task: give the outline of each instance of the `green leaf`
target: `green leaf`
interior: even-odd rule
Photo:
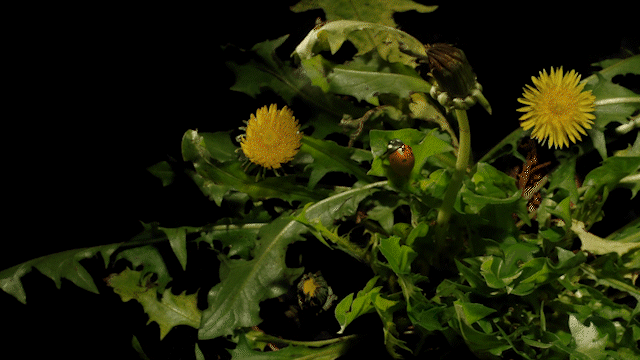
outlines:
[[[583,325],[573,314],[569,314],[569,327],[576,346],[575,350],[587,356],[589,359],[598,360],[607,358],[605,350],[608,338],[608,333],[601,337],[596,326],[592,323],[588,326]]]
[[[181,265],[183,270],[186,270],[187,260],[187,256],[186,239],[187,231],[184,227],[176,228],[164,228],[160,227],[159,230],[163,231],[167,236],[171,247],[174,253],[178,259]]]
[[[394,12],[402,12],[414,10],[423,13],[434,12],[438,6],[427,6],[408,0],[385,1],[381,0],[368,1],[360,0],[302,0],[290,8],[294,12],[301,12],[318,9],[322,9],[325,13],[327,21],[344,20],[357,20],[370,22],[395,27],[396,25],[393,19]]]
[[[611,240],[606,240],[586,231],[583,223],[579,221],[574,220],[571,226],[571,230],[578,235],[582,243],[581,250],[589,252],[598,255],[606,254],[612,252],[616,252],[621,256],[635,249],[640,248],[640,241],[634,242],[623,242]]]
[[[221,282],[212,288],[208,295],[208,307],[203,313],[202,321],[199,333],[199,339],[210,339],[231,334],[236,327],[248,327],[256,325],[260,322],[259,313],[259,305],[260,301],[279,296],[287,292],[287,286],[303,273],[303,268],[293,269],[287,268],[285,264],[285,255],[287,246],[291,243],[301,239],[300,235],[304,229],[300,224],[289,219],[289,216],[283,215],[268,225],[261,228],[259,232],[259,240],[252,260],[223,260],[220,269],[220,276]]]
[[[183,137],[182,150],[185,161],[192,161],[197,172],[192,175],[195,181],[204,193],[213,197],[218,205],[226,193],[231,190],[245,193],[254,199],[277,198],[289,201],[297,200],[305,203],[321,199],[327,195],[327,191],[317,190],[313,191],[303,186],[295,184],[295,181],[286,180],[295,176],[279,177],[270,177],[259,181],[245,173],[239,161],[218,165],[211,162],[209,153],[204,143],[204,139],[196,130],[188,130]]]
[[[320,54],[302,61],[302,65],[314,85],[318,86],[325,92],[336,94],[353,96],[359,101],[366,101],[376,106],[380,105],[377,97],[382,94],[391,94],[403,98],[407,98],[414,92],[429,93],[431,85],[423,79],[410,67],[405,65],[388,63],[372,52],[360,56],[344,65],[335,65],[324,59]]]
[[[380,239],[380,250],[387,260],[392,270],[399,275],[406,275],[411,273],[411,264],[418,254],[409,246],[399,244],[400,238],[396,236],[392,236],[392,237]]]
[[[303,62],[324,50],[330,50],[333,55],[338,51],[345,41],[350,40],[358,50],[356,57],[368,53],[375,49],[381,58],[391,63],[398,62],[402,63],[413,68],[417,65],[414,57],[400,51],[399,47],[419,55],[426,56],[426,51],[424,46],[421,42],[410,35],[393,27],[387,26],[379,22],[371,22],[347,20],[331,21],[318,28],[314,28],[296,48],[293,54],[297,55]]]
[[[161,180],[163,187],[170,185],[173,181],[175,177],[175,174],[170,165],[167,161],[162,161],[147,168],[147,169],[151,174]]]
[[[312,86],[307,77],[301,76],[300,69],[293,66],[290,62],[282,61],[278,58],[275,50],[286,40],[286,36],[273,41],[266,41],[255,45],[249,53],[251,60],[241,65],[228,61],[227,66],[232,69],[236,76],[236,81],[231,90],[242,92],[254,98],[266,89],[272,90],[279,95],[291,106],[296,98],[301,100],[316,110],[309,119],[299,119],[302,125],[313,123],[315,129],[313,137],[322,138],[332,132],[340,132],[343,130],[338,126],[339,120],[345,113],[354,118],[360,118],[366,110],[357,107],[349,101],[343,100],[336,96],[324,93],[320,88]],[[248,110],[247,117],[252,112]],[[238,126],[243,125],[240,121]]]
[[[374,301],[382,288],[382,286],[374,287],[374,286],[379,276],[376,276],[369,280],[363,289],[359,291],[354,300],[354,294],[352,293],[343,298],[336,306],[334,312],[336,319],[340,325],[340,330],[336,333],[342,334],[348,325],[360,316],[374,311],[375,309]]]
[[[282,295],[297,277],[302,274],[304,268],[290,269],[286,267],[285,256],[288,245],[301,239],[301,234],[309,230],[306,225],[285,214],[276,219],[271,223],[260,228],[258,242],[251,260],[234,260],[224,259],[220,268],[221,282],[212,288],[208,295],[208,307],[203,313],[199,335],[199,339],[210,339],[230,334],[238,327],[250,327],[260,323],[259,312],[259,302]],[[306,207],[305,212],[307,219],[329,225],[337,218],[355,213],[359,201],[377,191],[377,187],[385,185],[387,182],[379,182],[339,193]]]
[[[158,300],[158,293],[155,286],[147,282],[148,278],[143,277],[142,272],[138,271],[134,271],[127,268],[122,272],[118,274],[112,274],[106,279],[107,285],[113,288],[115,293],[119,295],[124,303],[133,299],[137,301],[142,305],[145,312],[149,317],[148,323],[157,322],[160,328],[160,339],[162,340],[173,327],[180,325],[187,325],[198,329],[200,323],[201,313],[197,306],[197,294],[186,295],[186,291],[179,295],[175,295],[168,289],[161,293],[162,299]]]
[[[369,175],[380,176],[387,176],[388,160],[384,155],[387,150],[387,146],[390,140],[397,138],[412,147],[415,160],[415,165],[409,177],[418,176],[430,156],[452,150],[451,145],[439,138],[437,130],[432,130],[426,133],[413,129],[407,128],[393,131],[371,130],[369,134],[371,148],[374,158]]]
[[[467,318],[462,303],[454,303],[455,313],[458,319],[459,327],[459,331],[472,352],[488,352],[496,356],[500,356],[502,352],[512,347],[498,332],[487,333],[483,331],[478,331],[467,322]]]
[[[478,213],[487,206],[493,206],[497,212],[497,206],[501,206],[500,215],[504,215],[508,213],[516,213],[523,219],[528,219],[528,212],[526,208],[527,201],[521,196],[521,192],[516,186],[515,180],[487,163],[477,163],[477,170],[469,181],[466,182],[460,192],[461,198],[464,204],[464,212],[474,214]],[[508,219],[509,223],[503,222],[499,224],[508,227],[514,223]],[[497,219],[504,218],[504,217],[498,215]],[[484,218],[490,218],[488,215]]]
[[[496,310],[477,303],[464,302],[459,300],[455,300],[454,304],[461,309],[461,313],[463,316],[463,321],[469,325],[471,325],[481,319],[497,311]]]
[[[153,245],[147,245],[145,246],[138,246],[127,249],[117,254],[115,261],[122,259],[126,259],[132,263],[133,268],[142,267],[142,276],[146,277],[154,273],[157,277],[156,283],[159,291],[163,292],[171,279],[172,279],[169,273],[163,258],[159,251]]]
[[[640,101],[628,102],[620,102],[615,99],[636,99],[640,100],[639,96],[631,90],[612,82],[613,77],[617,75],[632,74],[640,75],[640,55],[636,55],[623,60],[617,59],[607,60],[593,65],[599,65],[605,68],[583,80],[586,83],[585,90],[591,90],[596,97],[596,101],[602,105],[597,106],[594,115],[596,116],[595,123],[592,129],[587,130],[595,148],[598,150],[603,159],[607,158],[606,140],[604,134],[605,127],[612,122],[623,124],[628,122],[628,118],[636,111],[640,109]]]
[[[26,294],[21,282],[21,278],[35,268],[43,274],[54,281],[58,290],[61,286],[61,279],[65,279],[69,280],[79,287],[97,294],[98,290],[89,272],[80,264],[79,260],[90,258],[98,254],[102,256],[106,267],[112,254],[123,243],[116,243],[88,248],[76,249],[61,252],[36,258],[4,270],[0,271],[0,289],[13,296],[19,301],[26,304]]]
[[[311,170],[308,187],[312,190],[323,176],[330,172],[342,172],[353,175],[360,181],[367,183],[372,183],[374,179],[369,176],[365,172],[354,159],[354,153],[359,152],[363,152],[367,155],[360,154],[359,158],[366,156],[371,157],[370,153],[360,149],[348,148],[338,145],[333,141],[317,139],[311,137],[305,136],[302,141],[302,145],[300,149],[300,154],[309,154],[314,160],[306,166]]]
[[[289,345],[276,351],[266,351],[266,352],[254,350],[248,340],[246,334],[241,334],[238,339],[238,343],[235,349],[229,351],[233,360],[279,360],[286,359],[333,360],[338,358],[346,352],[352,344],[353,337],[349,336],[341,338],[325,341],[326,345],[320,346],[314,344],[319,342],[292,341],[290,340],[276,339],[284,343]]]

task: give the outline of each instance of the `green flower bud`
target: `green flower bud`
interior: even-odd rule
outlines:
[[[430,95],[448,110],[454,108],[466,110],[478,102],[491,114],[491,108],[488,102],[482,93],[482,87],[477,81],[477,79],[463,51],[447,44],[440,43],[426,46],[427,60],[431,74],[436,81],[436,85],[431,88]]]

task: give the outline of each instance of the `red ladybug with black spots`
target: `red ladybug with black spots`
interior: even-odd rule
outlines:
[[[413,169],[415,160],[411,147],[399,139],[392,139],[387,146],[387,152],[392,170],[399,176],[407,176]]]

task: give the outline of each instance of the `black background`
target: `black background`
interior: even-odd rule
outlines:
[[[142,230],[140,222],[159,221],[163,226],[202,225],[216,220],[217,206],[205,199],[194,185],[184,179],[167,189],[145,169],[161,160],[180,159],[180,139],[186,130],[214,131],[236,129],[257,108],[280,100],[270,93],[254,98],[228,90],[235,78],[225,66],[221,46],[230,43],[246,49],[258,42],[291,34],[278,53],[285,59],[324,13],[319,10],[296,14],[287,9],[296,1],[254,3],[226,2],[216,6],[164,5],[157,3],[81,7],[35,6],[17,10],[5,55],[11,64],[6,69],[10,79],[9,112],[5,112],[4,148],[7,208],[0,265],[2,269],[42,255],[69,249],[125,241]],[[636,48],[630,9],[601,7],[485,5],[471,4],[442,5],[434,14],[400,13],[393,17],[402,29],[426,43],[449,42],[464,50],[494,110],[491,117],[478,107],[471,110],[472,145],[478,157],[487,146],[518,127],[517,100],[523,88],[540,70],[560,66],[588,75],[591,63],[619,54],[622,46]],[[5,293],[0,293],[4,314],[18,316],[2,324],[13,336],[2,343],[20,345],[26,358],[33,352],[74,357],[120,354],[130,347],[129,323],[118,333],[124,315],[107,307],[101,297],[84,291],[64,280],[61,291],[35,271],[25,278],[28,306],[23,306]],[[144,314],[137,321],[144,327]]]

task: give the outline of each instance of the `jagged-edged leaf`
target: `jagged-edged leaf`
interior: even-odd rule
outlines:
[[[143,277],[155,274],[157,277],[156,283],[159,291],[163,292],[171,279],[172,279],[169,273],[163,258],[159,251],[153,245],[144,245],[130,248],[118,253],[115,260],[125,259],[132,263],[133,268],[142,267],[141,272]],[[166,237],[163,232],[164,237]]]
[[[391,26],[385,25],[379,22],[372,22],[349,20],[332,21],[312,30],[308,34],[296,48],[294,52],[302,61],[307,60],[322,51],[330,50],[333,55],[338,51],[345,41],[350,40],[358,50],[357,55],[362,55],[376,49],[380,57],[391,63],[399,62],[412,67],[416,67],[415,57],[408,55],[404,52],[400,52],[399,48],[419,55],[426,56],[426,52],[423,44],[412,36]]]
[[[590,322],[589,326],[585,326],[576,318],[574,314],[569,314],[569,328],[574,341],[575,341],[575,350],[587,356],[587,358],[595,360],[608,358],[605,349],[608,338],[608,334],[600,335],[598,329],[595,324]]]
[[[640,248],[640,236],[636,236],[635,242],[625,242],[603,239],[585,230],[584,223],[574,220],[571,227],[572,231],[577,234],[581,241],[581,250],[600,255],[606,254],[612,252],[616,252],[621,256],[635,249]]]
[[[408,275],[411,271],[411,264],[418,254],[410,247],[405,245],[400,245],[400,238],[396,236],[390,236],[392,237],[380,239],[380,244],[379,248],[381,252],[387,260],[392,270],[399,275]]]
[[[252,260],[223,260],[220,269],[221,282],[212,288],[208,295],[208,307],[203,313],[202,323],[199,332],[199,339],[209,339],[231,334],[236,327],[248,327],[256,325],[260,322],[259,313],[259,305],[260,301],[279,296],[286,292],[287,287],[303,272],[302,268],[295,269],[287,268],[285,264],[286,249],[290,243],[300,240],[300,235],[303,230],[302,225],[292,221],[288,216],[282,216],[273,222],[261,228],[259,232],[259,240]]]
[[[337,334],[342,334],[348,325],[358,317],[365,314],[375,311],[374,299],[379,295],[382,286],[374,287],[379,276],[376,276],[369,280],[363,289],[358,292],[354,299],[354,292],[348,295],[337,304],[334,312],[336,319],[340,325],[340,329]]]
[[[221,282],[212,288],[208,295],[208,308],[204,311],[199,333],[199,339],[209,339],[231,334],[235,328],[253,326],[260,323],[259,310],[259,303],[264,300],[282,295],[297,277],[302,274],[303,268],[292,269],[286,267],[285,256],[288,245],[301,239],[301,235],[309,229],[306,225],[285,214],[276,219],[271,223],[260,228],[258,242],[251,260],[223,260],[220,270]],[[306,215],[309,220],[320,221],[324,224],[329,224],[335,219],[356,212],[357,202],[376,191],[378,187],[383,186],[387,182],[379,182],[339,193],[306,207]]]
[[[489,211],[494,211],[498,220],[505,220],[503,221],[493,221],[497,227],[503,227],[507,229],[511,227],[514,221],[505,219],[504,215],[514,213],[528,223],[528,212],[526,208],[527,200],[521,196],[521,192],[516,186],[515,180],[487,163],[478,163],[476,172],[469,181],[466,181],[460,192],[462,202],[455,205],[457,209],[459,205],[461,211],[469,213],[478,213],[489,206]],[[488,213],[486,218],[491,218]]]
[[[330,172],[344,172],[355,176],[357,180],[369,183],[373,182],[373,178],[369,177],[354,159],[354,153],[359,152],[357,159],[361,159],[367,156],[371,157],[370,152],[364,150],[353,148],[348,148],[338,145],[333,141],[317,139],[305,136],[302,141],[300,152],[304,154],[308,154],[313,158],[313,162],[309,163],[306,167],[311,169],[308,187],[312,189],[324,175]]]
[[[322,9],[325,13],[327,21],[344,20],[356,20],[377,23],[392,27],[396,26],[392,16],[396,12],[402,12],[414,10],[423,13],[434,12],[438,6],[426,6],[410,0],[398,0],[394,1],[376,0],[372,1],[362,0],[303,0],[290,8],[295,12],[302,12],[317,9]]]
[[[163,186],[167,186],[171,184],[175,177],[175,173],[171,167],[171,165],[166,161],[162,161],[155,164],[147,168],[147,169],[152,175],[161,180]]]
[[[201,313],[197,306],[197,293],[186,295],[186,291],[179,295],[175,295],[168,289],[160,292],[161,300],[158,300],[158,294],[157,287],[152,284],[148,283],[148,277],[145,277],[141,271],[135,271],[127,268],[122,272],[118,274],[112,274],[106,280],[107,285],[113,288],[115,293],[119,295],[124,303],[133,299],[137,301],[142,305],[145,312],[149,317],[148,323],[157,322],[160,328],[160,339],[162,340],[173,327],[180,325],[187,325],[198,329],[200,323]]]
[[[421,92],[428,93],[432,85],[420,77],[418,73],[410,67],[397,63],[389,63],[383,60],[378,54],[370,52],[359,57],[343,65],[336,65],[323,58],[321,54],[302,61],[301,64],[314,85],[319,86],[323,91],[335,94],[353,96],[359,101],[363,100],[377,106],[379,105],[378,96],[382,94],[391,94],[403,98],[408,98],[413,92]]]
[[[256,242],[260,228],[266,225],[266,223],[249,223],[238,225],[217,225],[212,228],[202,232],[202,235],[195,241],[203,241],[213,246],[213,240],[217,240],[221,242],[223,248],[228,249],[227,256],[230,257],[238,256],[244,259],[249,259]]]
[[[606,139],[603,132],[608,124],[612,122],[616,122],[622,124],[627,123],[629,118],[635,111],[640,110],[640,96],[631,90],[613,82],[612,79],[617,75],[633,74],[640,75],[640,55],[636,55],[625,59],[610,59],[594,64],[604,68],[583,80],[586,83],[585,90],[591,90],[598,104],[594,113],[596,117],[594,125],[592,129],[587,130],[592,140],[594,146],[599,152],[603,159],[607,157],[606,143]]]
[[[389,141],[396,138],[411,146],[415,160],[415,165],[409,177],[419,175],[422,168],[427,161],[428,157],[452,150],[451,145],[436,136],[438,130],[432,130],[426,133],[413,129],[408,128],[393,131],[373,130],[370,131],[370,140],[371,150],[374,156],[374,160],[368,175],[381,176],[387,176],[388,160],[384,157]]]
[[[303,127],[308,124],[314,124],[314,137],[323,138],[328,134],[334,132],[340,132],[339,122],[345,113],[354,118],[360,118],[366,110],[357,107],[353,104],[334,95],[325,93],[320,89],[312,85],[301,69],[295,67],[288,61],[283,61],[278,58],[275,51],[288,38],[285,36],[275,40],[256,44],[249,54],[253,56],[250,61],[244,64],[238,64],[228,61],[227,66],[232,69],[236,76],[236,81],[231,90],[242,92],[252,97],[256,96],[266,89],[272,90],[279,95],[291,106],[295,97],[312,106],[316,110],[309,119],[299,118],[300,123]],[[251,112],[250,109],[247,113],[247,121]],[[243,126],[240,121],[237,126]]]
[[[232,190],[245,193],[254,199],[278,198],[290,201],[298,200],[305,203],[323,198],[327,193],[320,190],[311,190],[306,187],[295,184],[295,181],[287,181],[280,177],[271,177],[257,181],[254,176],[248,175],[243,169],[239,161],[222,164],[215,164],[210,161],[209,153],[205,146],[204,138],[195,130],[188,130],[183,137],[182,148],[184,160],[193,162],[196,173],[192,175],[204,194],[212,195],[212,189],[216,190],[213,197],[217,204],[222,201],[223,196]]]
[[[61,279],[65,279],[69,280],[81,288],[98,294],[98,290],[91,276],[85,268],[80,264],[79,260],[90,258],[99,253],[102,257],[106,266],[108,265],[110,256],[122,243],[116,243],[88,248],[76,249],[61,252],[36,258],[4,270],[0,271],[0,289],[15,297],[21,302],[26,304],[26,294],[22,285],[21,278],[35,268],[43,274],[51,279],[55,282],[57,288],[61,287]]]
[[[241,334],[238,339],[238,343],[235,349],[229,351],[233,360],[263,360],[304,359],[331,360],[336,359],[345,353],[351,345],[352,336],[324,341],[325,345],[315,345],[321,341],[313,342],[305,342],[297,341],[277,351],[268,351],[264,352],[253,349],[245,334]],[[284,342],[286,345],[289,341],[277,338],[275,339]]]

